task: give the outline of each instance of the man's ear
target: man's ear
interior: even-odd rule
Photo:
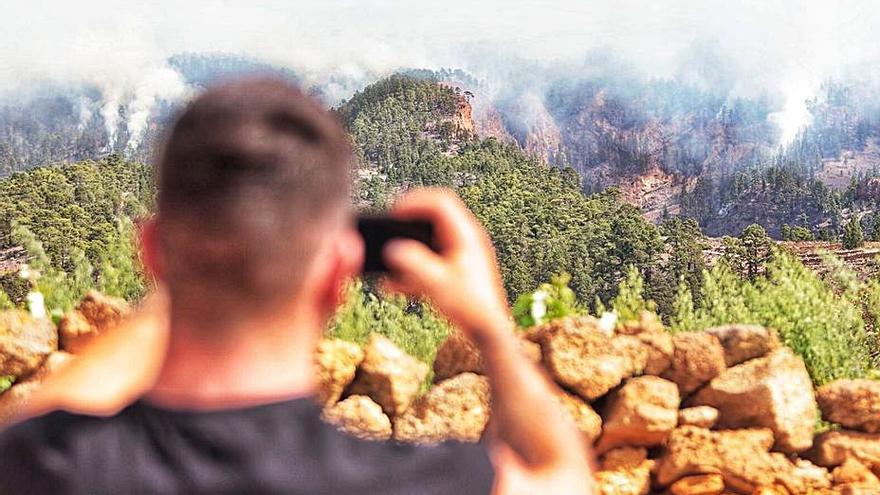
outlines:
[[[331,261],[322,292],[321,303],[325,312],[331,315],[342,301],[344,285],[353,277],[359,274],[363,265],[364,255],[364,247],[362,238],[354,228],[346,228],[336,238],[328,251]]]
[[[140,239],[141,259],[147,274],[158,281],[164,281],[162,266],[162,259],[157,221],[155,215],[140,222]]]

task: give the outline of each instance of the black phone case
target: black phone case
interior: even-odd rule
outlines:
[[[357,228],[365,243],[365,256],[363,273],[386,273],[388,269],[383,260],[382,255],[383,246],[391,239],[398,238],[412,239],[423,243],[434,249],[434,232],[433,225],[426,221],[400,221],[385,217],[358,217]]]

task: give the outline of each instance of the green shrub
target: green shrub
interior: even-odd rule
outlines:
[[[551,278],[550,283],[543,283],[533,292],[524,294],[518,297],[513,307],[514,318],[519,326],[525,328],[575,314],[581,314],[586,311],[578,305],[574,291],[568,285],[572,277],[566,273]]]
[[[364,344],[371,333],[378,333],[387,337],[407,353],[428,364],[432,364],[439,344],[445,339],[450,330],[450,324],[426,304],[410,303],[403,297],[380,297],[365,289],[362,281],[358,280],[351,283],[347,289],[345,301],[331,322],[327,331],[327,336]]]
[[[626,278],[620,283],[617,294],[613,300],[611,306],[613,310],[617,315],[620,321],[638,320],[643,311],[656,311],[656,306],[653,301],[644,299],[644,281],[640,272],[633,265],[627,267]]]
[[[699,329],[727,323],[755,323],[776,329],[784,343],[803,358],[814,382],[820,384],[839,378],[853,378],[866,376],[878,364],[871,350],[871,335],[865,325],[859,298],[862,293],[860,282],[840,265],[833,265],[828,281],[824,280],[789,254],[776,251],[764,274],[753,281],[743,280],[734,274],[724,262],[719,262],[705,274],[703,298],[695,313],[695,317],[689,325]],[[880,294],[871,293],[870,298],[880,298]],[[681,329],[681,323],[676,323],[673,327]]]

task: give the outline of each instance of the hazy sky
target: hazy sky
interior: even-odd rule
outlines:
[[[400,67],[462,67],[482,77],[494,60],[510,54],[546,61],[575,61],[591,48],[608,47],[651,76],[671,76],[695,42],[713,41],[730,58],[741,92],[768,87],[787,95],[794,106],[810,95],[823,79],[857,67],[860,73],[878,74],[880,10],[873,0],[827,1],[801,0],[680,0],[658,1],[614,0],[592,1],[565,0],[549,1],[449,0],[427,2],[408,0],[320,0],[312,2],[269,0],[113,0],[66,2],[47,0],[0,0],[0,18],[6,20],[0,34],[0,90],[41,78],[86,81],[120,97],[148,80],[153,89],[141,91],[158,97],[182,91],[163,66],[167,55],[184,51],[218,51],[248,54],[319,76],[331,73],[352,77],[387,72]]]

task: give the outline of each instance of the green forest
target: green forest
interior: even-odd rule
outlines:
[[[784,342],[804,357],[814,381],[821,384],[836,378],[868,376],[877,370],[880,320],[880,279],[863,279],[831,254],[822,260],[828,269],[821,273],[809,269],[773,241],[759,224],[746,226],[738,237],[724,237],[721,256],[711,260],[706,256],[707,240],[695,218],[669,217],[655,225],[644,220],[639,209],[624,202],[615,188],[587,195],[577,170],[551,166],[515,145],[476,137],[458,125],[455,113],[462,95],[429,79],[395,75],[367,87],[333,109],[350,133],[360,163],[352,200],[359,209],[384,210],[399,192],[413,186],[434,185],[453,187],[488,230],[496,248],[503,280],[518,323],[527,326],[570,314],[599,314],[613,310],[621,320],[637,318],[642,311],[656,311],[672,333],[690,331],[727,323],[756,323],[776,328]],[[148,285],[136,259],[135,221],[152,210],[154,190],[150,167],[112,155],[100,160],[47,166],[12,174],[0,182],[0,248],[25,247],[29,277],[12,272],[1,275],[0,305],[23,306],[25,294],[33,287],[43,293],[53,316],[71,308],[91,287],[134,301],[144,295]],[[346,302],[328,328],[330,335],[363,342],[371,331],[385,334],[419,359],[430,362],[450,326],[427,305],[377,294],[371,281],[353,281]],[[816,208],[839,209],[836,196],[799,181],[796,189],[815,200]],[[734,184],[766,180],[768,189],[791,179],[768,171],[764,176],[753,174],[731,178]],[[857,222],[847,230],[855,246],[874,234]],[[814,233],[795,224],[782,228],[788,239],[807,240]],[[539,291],[548,309],[536,318],[531,309]]]

